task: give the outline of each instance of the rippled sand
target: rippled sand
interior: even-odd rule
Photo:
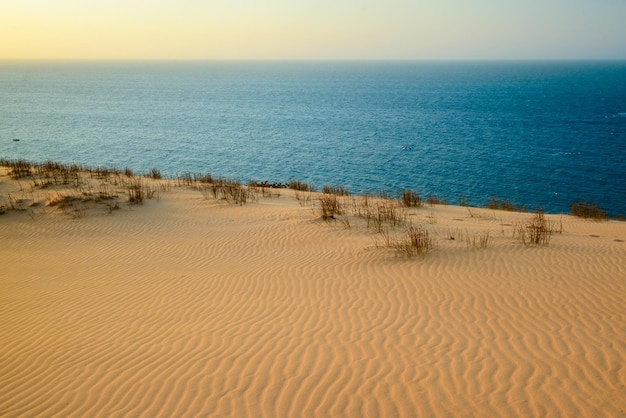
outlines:
[[[411,209],[409,218],[430,230],[438,248],[423,257],[404,258],[380,246],[380,238],[354,217],[349,223],[321,221],[315,205],[296,200],[292,191],[241,206],[204,198],[199,192],[184,188],[173,188],[156,200],[106,213],[87,214],[76,219],[45,206],[31,215],[10,211],[0,217],[0,417],[35,416],[161,416],[165,417],[426,416],[626,416],[626,222],[592,222],[568,216],[549,216],[564,229],[545,247],[526,246],[512,236],[513,227],[533,215],[448,206]],[[487,249],[467,248],[468,237],[483,236],[488,230],[492,240]],[[4,190],[11,187],[3,176]]]

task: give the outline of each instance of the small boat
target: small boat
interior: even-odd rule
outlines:
[[[14,143],[15,142],[19,142],[21,140],[18,138],[13,138]]]

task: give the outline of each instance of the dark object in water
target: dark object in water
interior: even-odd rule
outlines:
[[[14,138],[13,140],[14,142],[18,142],[21,140],[18,138]]]

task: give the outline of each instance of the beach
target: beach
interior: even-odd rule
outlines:
[[[353,417],[626,416],[626,221],[584,219],[566,214],[544,216],[552,226],[549,242],[539,246],[523,241],[518,234],[536,214],[437,204],[400,208],[402,225],[385,229],[390,234],[401,234],[407,223],[427,230],[434,248],[410,257],[398,251],[353,208],[364,208],[363,196],[337,196],[344,210],[324,219],[320,214],[321,193],[259,187],[246,203],[212,196],[208,190],[170,180],[142,178],[141,185],[151,196],[133,204],[115,181],[77,188],[71,185],[31,186],[33,179],[14,180],[5,167],[0,170],[0,193],[5,212],[0,218],[0,416],[183,417]]]

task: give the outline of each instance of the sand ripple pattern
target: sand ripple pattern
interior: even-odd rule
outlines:
[[[0,252],[0,416],[126,417],[131,416],[193,417],[468,416],[626,416],[626,258],[623,244],[572,233],[544,249],[519,246],[482,251],[434,252],[425,259],[404,260],[372,249],[367,234],[326,225],[313,219],[309,208],[259,204],[246,207],[205,207],[198,201],[192,212],[182,203],[94,219],[60,222],[22,220],[0,225],[3,248]]]

